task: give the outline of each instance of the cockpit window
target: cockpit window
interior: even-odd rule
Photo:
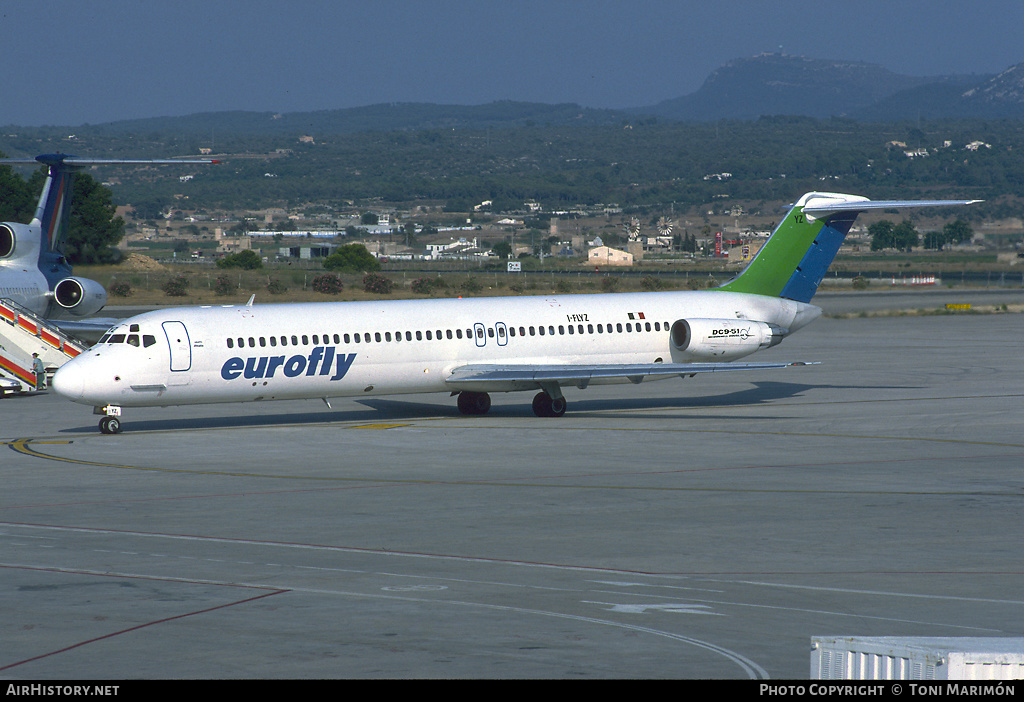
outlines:
[[[142,338],[143,338],[143,346],[147,348],[151,346],[156,344],[156,339],[154,335],[145,334]]]
[[[140,345],[140,340],[138,334],[132,334],[127,337],[127,344],[137,347]]]
[[[112,334],[109,339],[107,343],[116,344],[124,343],[126,335],[124,334]]]

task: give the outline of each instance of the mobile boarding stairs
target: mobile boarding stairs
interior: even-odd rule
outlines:
[[[36,378],[33,368],[33,353],[38,353],[47,370],[47,384],[57,368],[84,351],[88,345],[62,332],[56,327],[8,298],[0,298],[0,395],[36,392]]]

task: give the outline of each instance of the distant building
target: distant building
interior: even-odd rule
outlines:
[[[307,260],[315,258],[324,258],[332,254],[335,247],[329,244],[320,246],[303,246],[281,247],[278,250],[278,258],[298,258],[303,260]]]
[[[466,238],[461,238],[458,240],[452,239],[448,244],[428,244],[426,247],[425,258],[428,260],[437,260],[446,257],[460,258],[479,253],[478,241],[475,236],[471,241]]]
[[[228,238],[222,237],[217,237],[217,253],[222,254],[233,254],[252,249],[252,238],[246,235]]]
[[[589,250],[588,257],[589,263],[595,265],[628,266],[633,265],[633,256],[629,253],[606,246],[595,247]]]
[[[756,256],[763,244],[761,241],[755,241],[731,246],[728,253],[728,258],[730,263],[741,263],[749,261]]]

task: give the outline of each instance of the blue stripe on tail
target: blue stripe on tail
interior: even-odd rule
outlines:
[[[831,216],[824,224],[781,292],[780,297],[807,303],[812,299],[857,216],[857,212],[846,212]]]

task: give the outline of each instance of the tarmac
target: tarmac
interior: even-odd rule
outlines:
[[[0,677],[5,679],[510,678],[807,678],[812,635],[1024,637],[1024,381],[1020,313],[819,319],[756,360],[820,361],[821,365],[566,391],[570,409],[562,419],[538,419],[529,408],[532,393],[496,394],[488,416],[462,417],[446,395],[311,401],[125,410],[122,435],[100,435],[91,411],[48,392],[1,400],[0,521]]]

